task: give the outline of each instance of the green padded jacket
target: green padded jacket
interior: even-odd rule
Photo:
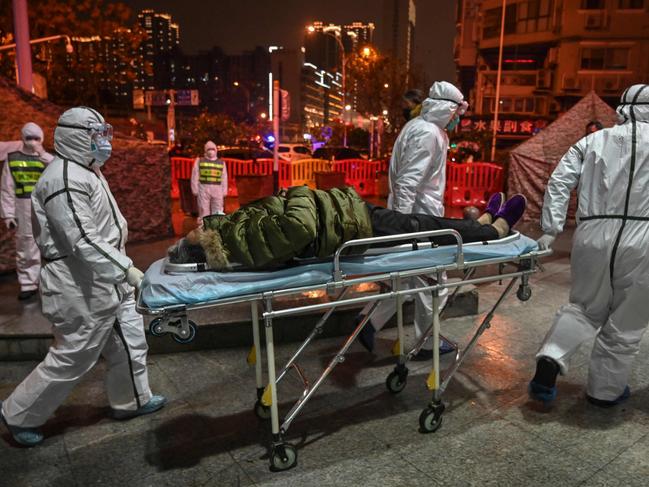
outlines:
[[[352,188],[335,188],[327,191],[310,189],[305,186],[291,187],[284,195],[270,196],[251,203],[228,215],[213,215],[203,218],[203,233],[201,243],[206,253],[208,264],[215,269],[223,268],[232,263],[238,263],[252,269],[268,268],[284,263],[295,257],[302,258],[314,257],[321,258],[330,257],[342,243],[354,239],[372,237],[372,228],[368,210],[364,202]],[[362,253],[365,248],[354,248],[355,253]]]

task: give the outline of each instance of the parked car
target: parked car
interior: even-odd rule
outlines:
[[[308,159],[312,157],[311,150],[306,146],[302,144],[281,143],[278,148],[279,154],[283,159],[291,161],[295,161],[303,159]]]
[[[336,160],[355,159],[362,159],[361,154],[357,150],[347,147],[323,147],[318,149],[314,152],[312,157],[316,159]]]
[[[226,158],[242,160],[265,159],[273,159],[273,152],[267,149],[263,148],[233,147],[218,150],[218,156],[222,158]],[[285,160],[289,160],[281,155],[280,153],[280,159]]]

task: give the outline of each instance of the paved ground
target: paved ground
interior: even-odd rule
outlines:
[[[299,465],[291,471],[273,474],[268,471],[267,444],[270,429],[253,415],[254,371],[245,364],[246,349],[232,349],[153,356],[150,361],[150,376],[154,390],[168,395],[171,403],[158,414],[124,423],[108,419],[100,365],[82,382],[46,427],[47,439],[42,446],[31,450],[12,447],[5,429],[0,427],[0,486],[152,486],[333,485],[472,486],[494,485],[565,486],[646,485],[649,472],[649,389],[649,342],[645,339],[630,381],[633,397],[621,408],[603,411],[587,404],[583,397],[589,349],[585,346],[575,359],[569,374],[560,381],[558,403],[545,410],[527,400],[526,384],[532,374],[534,353],[547,330],[557,306],[565,301],[570,278],[565,245],[556,257],[533,281],[533,298],[525,303],[509,297],[445,394],[447,408],[440,431],[426,436],[418,432],[418,416],[429,398],[424,385],[429,366],[412,367],[406,389],[396,397],[387,392],[383,381],[394,365],[388,355],[395,329],[381,333],[376,357],[368,355],[355,343],[345,362],[334,372],[289,431],[288,439],[298,446]],[[317,369],[328,362],[340,339],[323,339],[308,351],[301,365],[312,380]],[[8,363],[0,363],[0,398],[4,398],[36,363]],[[479,317],[447,320],[443,332],[456,340],[466,340]],[[290,376],[278,389],[284,413],[301,392],[296,379]],[[493,301],[503,288],[495,284],[480,287],[481,309]],[[287,359],[296,344],[279,346],[278,354]]]

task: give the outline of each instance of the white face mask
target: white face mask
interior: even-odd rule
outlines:
[[[100,167],[110,158],[112,151],[112,146],[110,140],[106,137],[99,135],[95,135],[92,139],[91,144],[91,148],[92,156],[95,161],[95,164]]]
[[[217,155],[217,151],[214,149],[208,149],[206,152],[206,156],[210,159],[215,159]]]
[[[31,152],[38,152],[40,148],[41,144],[40,140],[24,140],[23,143],[24,147]]]

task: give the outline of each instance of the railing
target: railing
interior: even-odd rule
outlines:
[[[495,164],[482,162],[460,164],[452,163],[447,163],[447,172],[445,198],[445,206],[460,208],[468,206],[474,206],[483,210],[490,194],[503,189],[503,168]]]

